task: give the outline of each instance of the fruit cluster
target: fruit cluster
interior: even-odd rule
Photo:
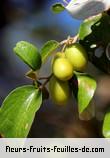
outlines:
[[[49,84],[49,88],[51,96],[51,97],[54,102],[55,103],[59,105],[63,105],[67,104],[70,94],[70,90],[69,86],[68,81],[73,77],[74,71],[79,71],[81,72],[86,68],[88,60],[86,51],[84,49],[79,43],[75,43],[75,44],[70,45],[65,48],[64,52],[59,52],[55,55],[53,60],[52,61],[52,71],[53,75],[51,79],[50,80]]]

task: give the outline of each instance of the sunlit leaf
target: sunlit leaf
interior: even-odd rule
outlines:
[[[0,115],[0,133],[3,137],[14,138],[22,138],[27,137],[35,116],[35,114],[39,109],[42,103],[42,95],[40,91],[33,86],[29,85],[25,86],[23,86],[18,88],[14,90],[7,96],[2,105]]]
[[[82,40],[92,32],[92,26],[101,19],[102,15],[101,14],[99,15],[94,17],[90,17],[92,18],[86,20],[80,25],[79,34],[79,38]]]
[[[108,111],[105,116],[103,126],[103,133],[104,137],[109,138],[110,138],[110,111]]]
[[[79,43],[84,47],[88,54],[89,60],[96,66],[101,70],[107,73],[110,73],[110,62],[108,57],[106,53],[106,49],[108,45],[110,42],[110,16],[108,14],[104,13],[94,17],[88,19],[82,23],[79,32]]]
[[[72,83],[73,89],[73,91],[76,97],[78,102],[78,107],[79,113],[80,115],[83,111],[87,109],[94,95],[96,89],[96,85],[97,85],[95,80],[91,77],[85,74],[80,73],[76,73],[75,76],[74,82]]]
[[[57,41],[53,40],[46,42],[42,48],[41,51],[42,62],[45,62],[47,58],[51,55],[53,51],[59,47],[59,43]]]
[[[21,41],[17,43],[14,49],[15,54],[20,57],[20,59],[24,61],[24,63],[26,63],[31,69],[35,70],[40,69],[41,65],[41,56],[38,51],[37,47],[36,47],[30,43],[25,41]]]

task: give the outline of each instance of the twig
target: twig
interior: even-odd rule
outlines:
[[[61,51],[61,52],[65,52],[64,51],[71,37],[69,35]]]
[[[67,39],[60,42],[60,45],[66,45],[64,44],[69,45],[70,45],[76,42],[77,42],[79,36],[77,35],[73,37],[70,37],[70,35]]]
[[[42,90],[50,80],[53,75],[52,73],[50,76],[46,77],[46,81],[38,88],[41,90]],[[44,78],[45,78],[45,77],[44,76]]]

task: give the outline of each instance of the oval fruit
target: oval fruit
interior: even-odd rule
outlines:
[[[63,82],[59,80],[54,76],[50,79],[49,86],[50,94],[52,99],[54,103],[60,105],[64,105],[68,102],[70,94],[69,86],[67,81],[65,82]]]
[[[59,52],[57,52],[51,62],[51,65],[53,65],[54,61],[59,58],[65,58],[65,53]]]
[[[82,71],[86,68],[88,60],[87,54],[85,50],[80,44],[77,43],[69,46],[65,49],[65,54],[69,61],[70,61],[74,68],[74,70],[78,71]]]
[[[73,66],[72,65],[67,58],[63,57],[60,57],[58,56],[54,58],[52,66],[52,70],[54,75],[59,79],[63,81],[66,81],[70,79],[73,75]]]
[[[62,58],[60,57],[65,58],[65,53],[60,52],[56,52],[58,53],[54,56],[54,59],[60,58]]]

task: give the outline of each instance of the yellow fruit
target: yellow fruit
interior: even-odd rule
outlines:
[[[53,76],[50,81],[49,84],[49,89],[51,97],[54,103],[60,105],[65,105],[67,103],[70,96],[70,92],[68,82],[66,81],[67,82],[63,82],[59,80],[54,76]]]
[[[70,63],[68,59],[63,56],[60,56],[58,53],[57,57],[56,55],[53,61],[52,68],[52,70],[53,74],[59,79],[63,81],[66,81],[70,79],[73,75],[73,67],[71,63]]]
[[[65,51],[65,55],[71,63],[73,65],[74,69],[74,70],[78,71],[82,71],[86,68],[88,61],[88,59],[87,54],[85,50],[80,44],[76,43],[76,44],[71,45],[66,48]]]
[[[65,53],[59,52],[58,51],[54,58],[54,59],[61,58],[59,57],[65,58]]]
[[[53,62],[57,59],[63,57],[61,58],[65,58],[65,53],[59,52],[57,52],[51,62],[51,65],[53,65]]]

